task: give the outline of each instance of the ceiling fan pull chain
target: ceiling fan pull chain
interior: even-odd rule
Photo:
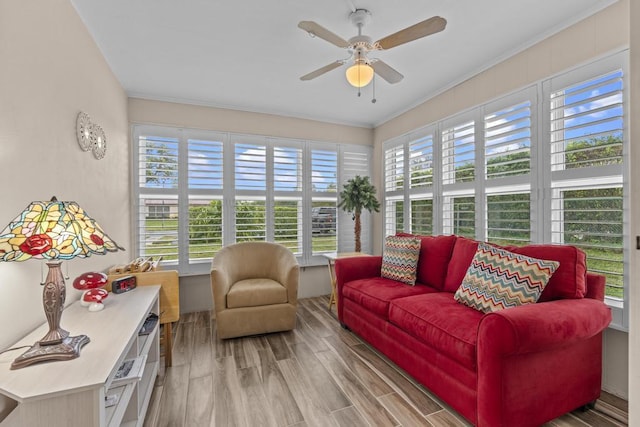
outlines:
[[[377,100],[375,96],[375,73],[372,80],[372,84],[373,96],[371,101],[374,105],[375,104]]]

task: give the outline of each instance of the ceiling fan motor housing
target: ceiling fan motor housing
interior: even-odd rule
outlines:
[[[371,21],[371,14],[368,10],[364,9],[357,9],[349,15],[349,18],[354,25],[360,29]]]

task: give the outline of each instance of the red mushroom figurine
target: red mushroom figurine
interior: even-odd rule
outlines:
[[[91,289],[85,292],[83,296],[83,301],[89,305],[88,309],[93,312],[102,310],[104,307],[102,301],[108,297],[108,291],[100,288],[95,289]]]
[[[82,274],[76,278],[73,282],[73,288],[80,290],[85,291],[81,298],[81,306],[89,306],[92,302],[85,300],[85,296],[88,291],[93,289],[97,289],[102,287],[106,284],[108,280],[107,275],[99,272],[88,272]],[[97,311],[96,309],[91,311]],[[101,308],[97,309],[100,310]]]

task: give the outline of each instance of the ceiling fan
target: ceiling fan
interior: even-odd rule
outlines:
[[[358,29],[358,35],[346,40],[313,21],[302,21],[297,25],[313,37],[318,37],[334,45],[347,50],[350,56],[346,59],[337,60],[299,78],[304,81],[311,80],[343,65],[349,63],[354,64],[346,70],[346,77],[350,84],[356,87],[363,87],[370,83],[373,78],[374,72],[388,82],[392,84],[400,82],[404,76],[399,72],[378,58],[368,57],[371,52],[379,50],[386,50],[444,30],[447,22],[443,17],[435,16],[373,42],[371,37],[362,34],[362,28],[371,20],[371,13],[365,9],[356,9],[348,15],[350,20]]]

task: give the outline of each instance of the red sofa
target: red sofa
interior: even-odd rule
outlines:
[[[415,287],[381,277],[382,256],[337,259],[335,266],[337,283],[338,315],[341,324],[356,333],[476,426],[536,426],[595,401],[601,394],[602,332],[611,322],[611,310],[604,304],[605,276],[587,272],[585,254],[575,247],[562,245],[535,245],[502,248],[536,258],[559,261],[560,265],[549,281],[537,303],[486,314],[456,302],[454,296],[474,256],[478,242],[458,236],[422,236]]]

